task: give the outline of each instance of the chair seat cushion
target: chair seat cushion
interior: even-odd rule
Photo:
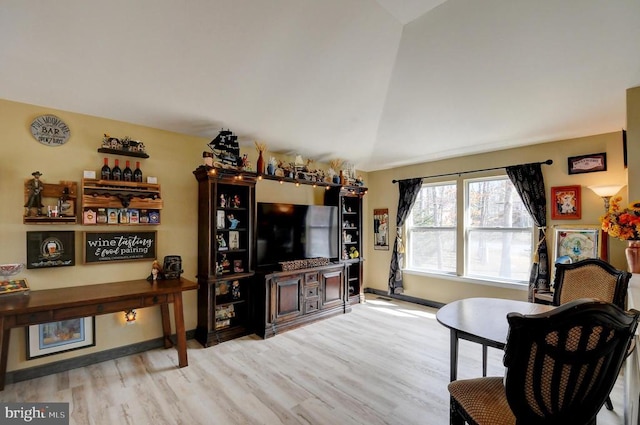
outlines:
[[[502,377],[487,377],[481,378],[453,381],[448,385],[448,389],[451,395],[470,418],[480,425],[512,425],[517,422],[509,406],[506,396]]]

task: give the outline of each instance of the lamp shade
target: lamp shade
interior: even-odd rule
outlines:
[[[598,185],[596,186],[588,186],[588,188],[601,197],[611,197],[618,193],[625,185]]]

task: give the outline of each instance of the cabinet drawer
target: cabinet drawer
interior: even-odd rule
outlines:
[[[319,299],[315,299],[311,300],[305,300],[304,307],[304,314],[316,311],[319,309]]]
[[[313,298],[318,297],[319,292],[319,288],[318,284],[313,286],[305,286],[305,290],[304,294],[305,298]]]
[[[313,283],[318,282],[319,278],[319,276],[318,272],[307,272],[309,273],[305,273],[305,283]]]
[[[52,311],[41,311],[43,312],[38,312],[26,314],[20,314],[16,316],[16,325],[26,325],[35,323],[48,322],[53,321]]]

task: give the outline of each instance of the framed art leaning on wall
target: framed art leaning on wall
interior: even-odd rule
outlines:
[[[596,225],[584,225],[580,226],[558,226],[554,227],[554,262],[571,262],[571,263],[590,258],[599,258],[601,239],[601,233],[600,226]]]

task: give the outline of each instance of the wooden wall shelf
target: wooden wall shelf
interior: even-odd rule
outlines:
[[[142,158],[149,158],[148,154],[144,152],[137,152],[120,150],[108,148],[99,148],[98,151],[100,153],[104,153],[118,155],[133,157]]]
[[[27,215],[23,216],[23,224],[75,224],[77,221],[76,204],[77,196],[77,182],[65,181],[61,181],[57,184],[47,183],[43,183],[43,188],[41,193],[43,206],[42,211],[43,215],[37,216],[31,216]],[[58,201],[63,195],[66,197],[65,206],[67,207],[64,211],[60,212],[58,217],[50,217],[47,215],[48,207],[58,207]],[[25,180],[24,193],[24,199],[26,204],[30,194],[29,183],[31,179]]]

